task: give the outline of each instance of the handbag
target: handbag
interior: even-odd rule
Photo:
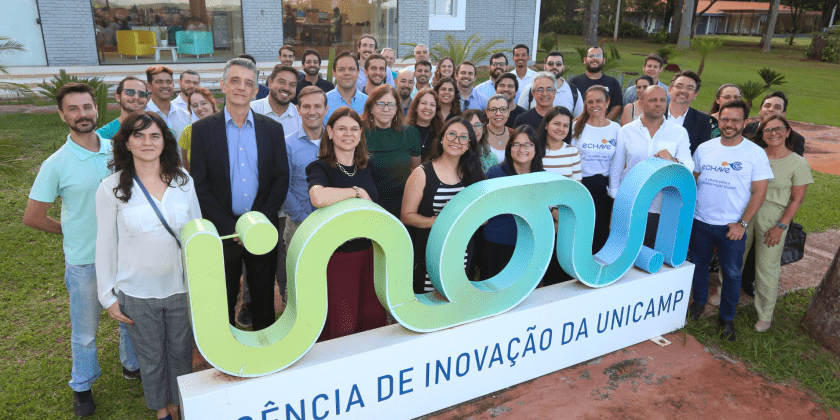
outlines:
[[[785,265],[791,263],[801,260],[804,256],[804,248],[807,235],[802,229],[802,225],[791,221],[784,245],[784,249],[781,258],[781,265]]]
[[[166,221],[159,209],[145,187],[136,174],[134,174],[134,179],[145,195],[151,206],[155,212],[157,216],[165,228],[169,233],[176,241],[179,248],[181,248],[181,244],[180,241]]]

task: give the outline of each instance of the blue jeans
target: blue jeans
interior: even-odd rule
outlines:
[[[65,284],[69,295],[71,323],[72,327],[71,338],[72,363],[71,380],[68,384],[74,391],[79,392],[91,389],[92,384],[99,376],[101,372],[98,362],[96,342],[96,335],[102,310],[98,299],[95,264],[79,265],[65,264]],[[123,365],[130,370],[137,370],[139,366],[130,338],[124,326],[120,324],[120,358]]]
[[[711,225],[694,219],[689,246],[689,252],[692,261],[695,265],[695,271],[693,276],[692,289],[695,302],[705,305],[708,299],[709,279],[709,269],[714,248],[716,245],[718,259],[723,277],[719,317],[724,320],[729,321],[733,320],[736,313],[736,307],[740,298],[741,282],[741,268],[745,249],[746,235],[737,241],[730,240],[726,236],[729,230],[729,225]]]

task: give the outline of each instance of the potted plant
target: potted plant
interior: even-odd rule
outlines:
[[[169,27],[167,26],[160,26],[159,28],[158,26],[159,42],[161,47],[167,47],[168,45],[168,31]]]

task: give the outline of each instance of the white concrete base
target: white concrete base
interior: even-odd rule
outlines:
[[[449,407],[655,337],[682,327],[685,321],[694,266],[687,262],[678,268],[665,267],[652,276],[634,268],[615,284],[595,290],[575,281],[536,290],[521,305],[502,315],[434,333],[418,334],[395,325],[317,344],[294,365],[283,371],[262,377],[249,379],[232,377],[212,368],[178,378],[184,416],[188,420],[332,419],[340,415],[342,419],[409,419]]]

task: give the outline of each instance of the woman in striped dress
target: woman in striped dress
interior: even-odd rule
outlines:
[[[441,135],[436,141],[429,161],[422,164],[412,172],[406,184],[401,211],[401,219],[404,224],[416,228],[413,242],[415,259],[414,270],[414,293],[425,293],[434,291],[426,270],[425,258],[428,236],[437,216],[453,196],[468,186],[486,178],[481,166],[479,146],[472,125],[462,118],[453,118],[446,122],[441,131]],[[471,244],[465,252],[465,267],[469,265]]]

